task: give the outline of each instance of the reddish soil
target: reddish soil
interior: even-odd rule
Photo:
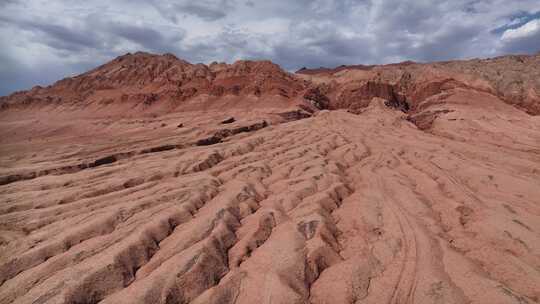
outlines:
[[[13,303],[536,303],[540,302],[540,115],[540,56],[510,56],[491,59],[422,64],[408,62],[394,65],[311,70],[290,74],[271,62],[240,61],[233,64],[194,65],[169,55],[127,54],[84,74],[42,87],[0,98],[0,303]]]

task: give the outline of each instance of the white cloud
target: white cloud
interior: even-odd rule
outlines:
[[[170,52],[191,62],[232,61],[239,59],[269,59],[291,71],[301,67],[335,66],[343,64],[365,64],[386,63],[404,60],[427,61],[491,56],[514,52],[527,53],[536,52],[540,47],[540,24],[530,22],[516,29],[501,33],[493,29],[515,27],[524,15],[537,14],[539,0],[520,0],[508,5],[506,0],[315,0],[208,0],[200,1],[178,0],[101,0],[83,1],[61,0],[0,0],[0,40],[4,44],[0,51],[0,80],[7,80],[0,87],[0,95],[35,84],[45,84],[73,73],[79,73],[124,53],[142,50],[159,53]],[[24,73],[35,75],[25,79]],[[20,78],[9,77],[16,73]],[[46,65],[48,73],[42,72]]]
[[[523,38],[534,35],[538,32],[540,31],[540,19],[535,19],[537,20],[532,20],[521,26],[515,29],[509,29],[504,32],[501,38],[503,40],[509,40]]]

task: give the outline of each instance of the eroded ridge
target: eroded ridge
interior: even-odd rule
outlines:
[[[201,126],[166,137],[183,148],[160,149],[154,153],[140,153],[86,170],[67,171],[59,175],[45,175],[0,186],[1,203],[0,208],[0,303],[535,303],[540,301],[540,178],[540,122],[500,102],[506,116],[457,105],[434,120],[428,133],[408,121],[406,114],[386,106],[385,100],[374,98],[358,116],[345,111],[319,112],[310,118],[243,132],[233,132],[212,145],[187,145],[216,132],[216,127]],[[142,151],[158,146],[141,140],[135,150]],[[57,146],[56,151],[70,157],[74,151]],[[57,162],[57,157],[41,159],[45,167]],[[132,142],[116,150],[133,150]],[[453,126],[455,119],[464,120],[460,127]],[[242,128],[241,116],[237,125],[230,128]]]

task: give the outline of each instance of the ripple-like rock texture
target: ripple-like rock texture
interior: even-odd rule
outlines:
[[[494,79],[488,71],[504,71],[505,61],[526,62],[526,69],[538,73],[539,56],[519,56],[477,61],[427,64],[408,63],[375,67],[357,66],[301,71],[293,75],[268,62],[241,62],[233,64],[193,65],[169,55],[136,54],[123,56],[91,72],[50,86],[3,97],[0,115],[0,303],[459,303],[540,303],[540,118],[538,114],[538,79],[524,72],[519,90],[507,92],[506,74]]]

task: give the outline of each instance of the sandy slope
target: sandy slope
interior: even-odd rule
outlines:
[[[383,99],[374,98],[356,115],[343,110],[318,112],[314,117],[280,124],[272,109],[248,111],[184,112],[154,118],[98,119],[69,119],[65,116],[1,119],[0,176],[26,176],[5,181],[0,188],[0,303],[528,303],[540,302],[540,121],[486,93],[457,89],[443,96],[445,102],[431,106],[443,111],[424,132],[406,119],[408,115],[386,106]],[[221,143],[201,146],[197,142],[221,131],[265,122],[270,126],[226,136]],[[230,125],[218,123],[231,115],[238,120]]]
[[[190,64],[171,55],[127,54],[91,71],[44,88],[39,87],[0,98],[0,303],[429,303],[540,303],[540,116],[528,115],[540,113],[540,55],[426,64],[405,63],[382,66],[354,66],[287,73],[271,62],[240,61],[233,64]],[[236,120],[226,124],[220,122],[232,117]]]

